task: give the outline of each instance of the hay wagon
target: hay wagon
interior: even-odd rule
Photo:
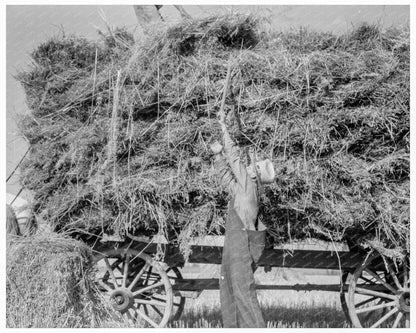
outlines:
[[[198,296],[202,291],[219,289],[218,278],[197,278],[187,279],[182,276],[181,271],[185,264],[184,258],[180,252],[179,246],[159,243],[143,237],[118,241],[96,242],[92,246],[98,266],[96,281],[100,289],[116,311],[120,312],[127,320],[135,321],[140,319],[149,327],[164,327],[171,321],[179,318],[184,308],[186,298]],[[339,284],[330,284],[257,285],[257,289],[278,290],[290,289],[301,291],[317,290],[339,292],[342,306],[347,318],[354,327],[410,327],[410,298],[409,263],[398,264],[385,257],[355,245],[350,245],[349,251],[304,250],[266,249],[260,259],[258,267],[264,267],[266,271],[272,267],[327,269],[339,270],[343,277]],[[192,245],[188,263],[210,264],[221,265],[222,246]]]

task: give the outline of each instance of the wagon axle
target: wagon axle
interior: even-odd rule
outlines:
[[[410,313],[410,291],[408,290],[403,290],[398,296],[397,294],[396,304],[397,308],[401,311],[405,313]]]
[[[110,295],[111,304],[115,310],[123,313],[125,312],[134,305],[134,298],[133,293],[129,290],[125,288],[121,288],[114,290]]]

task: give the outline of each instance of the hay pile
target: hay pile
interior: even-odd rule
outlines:
[[[15,239],[9,243],[7,248],[6,297],[6,317],[7,327],[96,327],[101,321],[107,311],[100,297],[93,281],[92,257],[91,250],[84,244],[78,241],[51,233],[32,237]]]
[[[233,55],[232,85],[243,128],[232,126],[233,135],[241,146],[255,147],[276,162],[277,182],[267,189],[266,219],[276,242],[313,237],[335,240],[368,241],[397,255],[408,249],[409,223],[409,30],[382,31],[376,26],[364,25],[343,36],[305,31],[267,33],[261,30],[255,16],[233,15],[191,21],[156,32],[138,45],[134,45],[131,35],[122,29],[112,32],[101,41],[93,42],[75,36],[54,38],[42,44],[32,53],[33,67],[18,76],[25,89],[32,115],[22,120],[22,131],[33,148],[22,169],[22,184],[35,193],[36,211],[58,230],[88,231],[92,233],[111,232],[161,233],[182,245],[184,252],[190,238],[211,233],[222,233],[228,192],[218,183],[208,145],[221,135],[216,121],[229,55]]]

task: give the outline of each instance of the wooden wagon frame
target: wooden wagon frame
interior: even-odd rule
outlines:
[[[183,278],[180,269],[186,264],[178,246],[134,239],[101,242],[96,239],[92,246],[98,267],[96,281],[100,289],[116,311],[120,312],[125,319],[133,324],[140,320],[145,326],[156,327],[164,327],[170,322],[179,318],[184,308],[186,297],[196,297],[204,290],[219,290],[219,278]],[[265,249],[257,267],[264,267],[266,272],[271,267],[325,269],[339,270],[342,278],[339,284],[303,284],[281,285],[277,284],[257,285],[256,289],[309,291],[314,290],[339,292],[342,307],[347,319],[353,327],[410,327],[410,298],[409,261],[400,263],[394,262],[374,251],[369,251],[353,244],[348,251],[306,250]],[[192,245],[187,263],[208,264],[221,264],[222,246]]]

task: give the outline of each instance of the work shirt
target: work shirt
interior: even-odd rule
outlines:
[[[229,135],[228,131],[225,131],[224,136],[224,155],[218,157],[216,161],[220,176],[221,181],[229,188],[234,199],[234,206],[233,207],[240,218],[245,228],[249,230],[265,230],[266,228],[262,222],[257,220],[258,212],[259,214],[259,187],[261,186],[255,178],[250,177],[246,166],[241,162],[239,149],[232,140]],[[258,223],[256,229],[256,222]]]

